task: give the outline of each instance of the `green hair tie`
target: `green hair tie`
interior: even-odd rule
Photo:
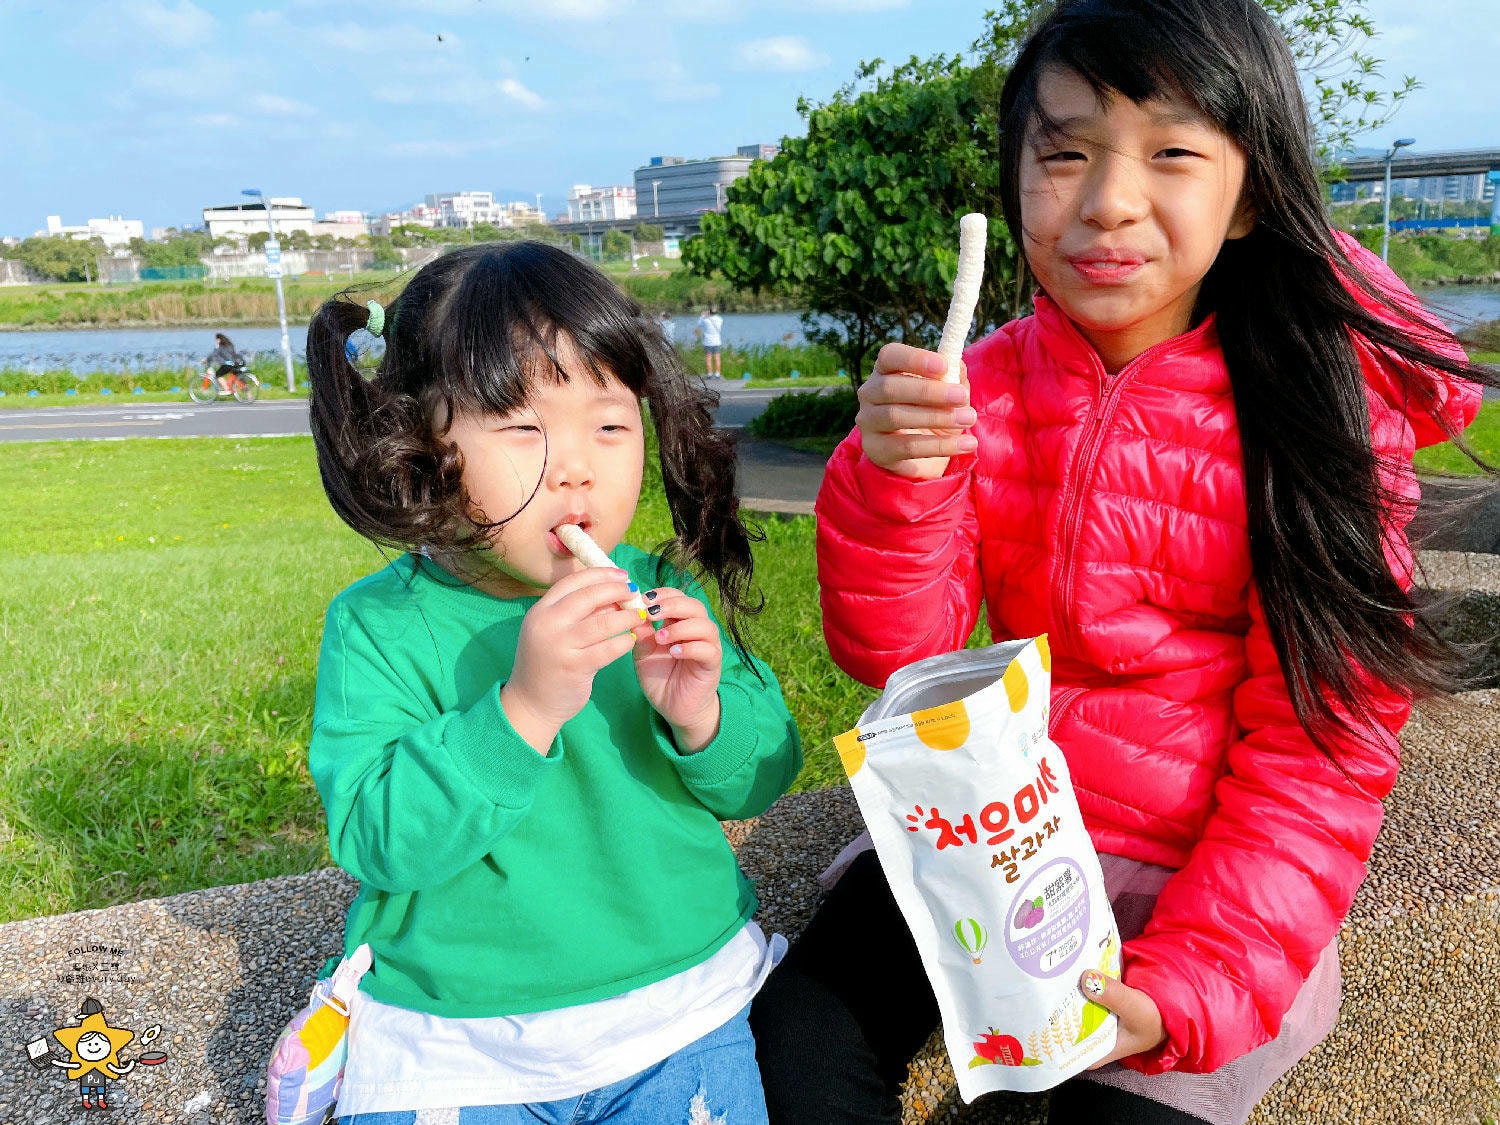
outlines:
[[[385,323],[385,310],[378,302],[371,300],[366,303],[369,311],[369,317],[366,327],[372,336],[379,337],[383,334]]]

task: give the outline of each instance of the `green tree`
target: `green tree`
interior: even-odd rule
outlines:
[[[267,231],[257,231],[252,233],[248,236],[247,243],[249,251],[253,253],[259,253],[263,251],[267,243],[270,239],[270,233]]]
[[[634,230],[634,237],[638,242],[657,243],[664,241],[665,237],[664,228],[659,225],[647,223],[641,223]]]
[[[106,251],[102,240],[95,238],[84,240],[63,235],[33,237],[21,241],[14,254],[32,271],[40,276],[59,281],[83,281],[97,277],[96,259]]]
[[[957,261],[957,218],[970,210],[999,215],[995,113],[999,74],[989,63],[968,67],[958,57],[939,57],[925,61],[914,59],[879,77],[880,60],[864,64],[856,81],[873,83],[867,90],[850,83],[819,107],[800,99],[797,110],[807,122],[806,136],[785,139],[776,158],[751,163],[748,174],[728,187],[724,212],[704,214],[701,234],[685,243],[683,257],[689,269],[705,277],[719,271],[731,285],[758,292],[764,289],[795,297],[804,306],[803,327],[810,340],[834,349],[856,383],[872,350],[889,338],[934,345],[946,314]],[[991,224],[986,273],[977,319],[984,329],[1014,315],[1016,249],[1001,223]]]
[[[628,255],[631,250],[631,237],[626,231],[612,229],[605,232],[602,237],[601,246],[603,254],[608,257],[617,258]]]
[[[132,250],[140,254],[146,267],[156,268],[198,265],[203,257],[211,253],[216,242],[204,232],[184,231],[171,231],[166,238],[159,241],[144,242],[138,250],[132,242]]]

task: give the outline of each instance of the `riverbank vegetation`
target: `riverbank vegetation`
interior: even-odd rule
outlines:
[[[261,277],[214,281],[143,282],[111,285],[62,283],[0,287],[0,329],[28,329],[202,326],[221,328],[277,324],[278,315],[274,283]],[[606,263],[607,273],[650,312],[687,313],[711,304],[726,312],[785,311],[796,308],[785,296],[740,292],[724,279],[703,279],[677,267],[677,262],[658,262],[660,266],[631,271],[628,263]],[[347,278],[287,278],[283,285],[289,321],[305,324],[323,301],[350,286]],[[394,296],[410,273],[368,272],[354,275],[353,286],[380,298],[383,291]]]

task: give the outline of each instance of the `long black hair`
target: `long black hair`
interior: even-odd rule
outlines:
[[[688,374],[652,319],[594,266],[569,251],[537,242],[522,241],[457,248],[421,268],[384,312],[385,353],[373,378],[366,379],[352,362],[349,337],[370,324],[371,310],[349,291],[324,303],[309,325],[307,337],[312,429],[323,486],[335,511],[352,529],[381,546],[440,555],[483,549],[514,512],[492,522],[473,513],[463,487],[461,454],[445,437],[448,421],[458,412],[510,413],[522,406],[535,379],[566,380],[557,352],[558,338],[567,336],[594,379],[610,373],[647,404],[659,451],[660,474],[676,537],[661,548],[663,563],[688,564],[714,579],[725,626],[742,652],[740,617],[759,611],[761,599],[753,594],[751,543],[760,537],[743,522],[736,493],[736,462],[731,439],[712,424],[717,395]]]
[[[1061,0],[1024,41],[1001,94],[1001,204],[1011,231],[1022,231],[1019,164],[1031,128],[1052,126],[1038,100],[1038,77],[1050,67],[1071,71],[1089,84],[1103,103],[1113,93],[1137,103],[1170,96],[1192,105],[1242,149],[1247,159],[1244,198],[1257,217],[1249,235],[1226,242],[1201,286],[1195,320],[1214,314],[1233,389],[1244,462],[1252,572],[1296,715],[1316,745],[1329,753],[1338,733],[1368,734],[1376,720],[1368,689],[1373,680],[1418,698],[1463,687],[1464,654],[1441,639],[1387,559],[1387,543],[1402,550],[1415,502],[1382,486],[1380,460],[1372,446],[1366,384],[1354,337],[1376,348],[1413,412],[1426,412],[1453,438],[1454,424],[1443,411],[1433,370],[1487,384],[1495,380],[1451,348],[1451,338],[1422,318],[1410,297],[1403,302],[1383,292],[1350,260],[1328,226],[1297,70],[1284,36],[1256,0]]]

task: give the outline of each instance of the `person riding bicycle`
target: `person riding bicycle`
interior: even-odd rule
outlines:
[[[216,347],[204,360],[205,369],[214,369],[216,379],[222,389],[228,390],[229,386],[223,381],[226,375],[246,366],[246,360],[236,349],[228,337],[221,333],[216,333]]]

